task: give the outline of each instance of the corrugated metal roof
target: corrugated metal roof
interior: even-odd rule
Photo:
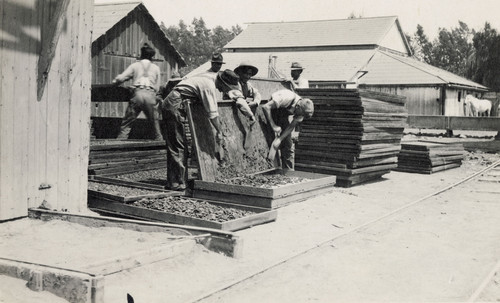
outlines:
[[[487,87],[474,82],[444,70],[419,61],[413,58],[401,56],[384,51],[378,50],[376,55],[374,56],[365,69],[369,72],[360,79],[360,83],[371,85],[390,85],[399,84],[403,85],[420,84],[455,84],[483,89],[487,89]]]
[[[388,17],[362,18],[349,19],[329,20],[294,22],[284,22],[252,23],[239,35],[224,47],[228,49],[237,48],[260,48],[283,47],[338,46],[369,45],[378,44],[385,36],[398,18],[394,16]]]
[[[259,73],[255,77],[268,78],[269,55],[277,55],[276,66],[277,71],[285,77],[290,77],[290,69],[291,63],[297,61],[301,63],[304,68],[302,75],[309,80],[324,81],[345,81],[349,79],[368,62],[369,58],[376,52],[372,49],[367,50],[358,50],[354,51],[350,50],[316,51],[290,52],[277,52],[273,53],[265,52],[232,52],[223,53],[225,64],[221,67],[224,69],[230,69],[232,70],[244,61],[248,61],[259,69]],[[210,68],[210,62],[207,62],[187,75],[189,76],[206,71]]]
[[[141,4],[140,0],[139,2],[130,2],[110,3],[94,4],[94,10],[93,41],[97,40],[101,36],[103,35],[116,24],[125,17],[139,5]]]

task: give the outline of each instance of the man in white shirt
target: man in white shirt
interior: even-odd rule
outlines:
[[[141,55],[140,60],[130,65],[125,71],[114,78],[112,83],[118,85],[132,78],[133,96],[130,101],[121,125],[120,132],[117,139],[127,139],[131,129],[131,125],[135,122],[139,114],[143,111],[153,131],[153,136],[155,140],[161,140],[162,138],[158,120],[156,120],[154,114],[157,101],[156,95],[159,89],[160,79],[160,68],[151,62],[155,54],[155,50],[145,43],[141,50]]]
[[[293,62],[291,66],[291,70],[292,84],[294,88],[309,88],[309,83],[307,79],[306,79],[301,75],[304,69],[301,64],[297,62]]]
[[[263,111],[267,119],[273,130],[279,137],[274,140],[272,144],[274,149],[280,148],[281,154],[281,163],[283,169],[294,170],[294,145],[291,134],[295,127],[305,119],[312,117],[314,110],[314,104],[310,99],[302,98],[297,94],[291,90],[283,89],[272,94],[270,100],[262,106]],[[294,117],[290,123],[289,116]]]

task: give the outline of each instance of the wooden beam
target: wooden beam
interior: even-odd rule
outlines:
[[[411,128],[432,129],[466,130],[481,131],[500,131],[500,117],[473,117],[451,116],[429,116],[409,115],[407,121],[407,126]]]

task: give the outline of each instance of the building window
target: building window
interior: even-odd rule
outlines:
[[[458,94],[458,102],[460,102],[461,101],[462,91],[459,91]]]

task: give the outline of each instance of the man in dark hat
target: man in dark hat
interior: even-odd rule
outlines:
[[[162,102],[162,115],[167,131],[167,179],[168,187],[173,190],[184,190],[187,177],[186,132],[185,134],[184,124],[187,120],[186,102],[200,102],[205,110],[207,118],[209,119],[216,132],[216,142],[220,143],[224,137],[218,119],[217,90],[228,95],[231,99],[235,100],[237,104],[246,103],[241,93],[237,75],[231,70],[219,71],[215,78],[209,73],[202,73],[183,80],[178,84],[174,88],[166,98]],[[253,113],[251,118],[255,119]]]
[[[114,78],[112,83],[118,85],[132,78],[133,96],[130,101],[123,119],[118,139],[127,139],[131,129],[131,126],[141,112],[143,111],[153,131],[154,140],[161,140],[162,138],[158,120],[155,119],[156,95],[159,89],[160,79],[160,68],[151,62],[155,54],[155,50],[146,43],[141,49],[140,61],[131,64],[125,71]]]
[[[304,69],[300,63],[298,62],[293,62],[291,66],[291,71],[292,83],[295,89],[296,88],[309,88],[309,83],[307,79],[306,79],[301,75]]]
[[[206,71],[210,72],[215,73],[219,72],[222,66],[222,64],[225,64],[225,62],[223,62],[223,58],[222,54],[218,53],[214,53],[212,56],[211,63],[211,68],[208,70]]]
[[[254,76],[258,73],[258,68],[254,66],[248,62],[242,62],[239,66],[234,69],[234,71],[239,77],[243,95],[247,101],[250,107],[255,107],[259,105],[261,101],[261,95],[258,90],[251,85],[248,81]]]
[[[270,99],[266,104],[262,106],[263,111],[270,125],[277,136],[272,144],[271,149],[277,150],[279,148],[281,152],[281,163],[283,169],[290,170],[294,170],[294,143],[292,139],[292,132],[295,128],[300,123],[305,119],[312,117],[314,110],[314,104],[310,99],[302,98],[297,94],[291,90],[283,89],[272,94]],[[292,121],[288,120],[291,115],[293,117]]]
[[[160,87],[157,97],[161,99],[161,100],[165,99],[172,90],[179,82],[183,80],[178,71],[173,71],[171,76],[164,85]]]

